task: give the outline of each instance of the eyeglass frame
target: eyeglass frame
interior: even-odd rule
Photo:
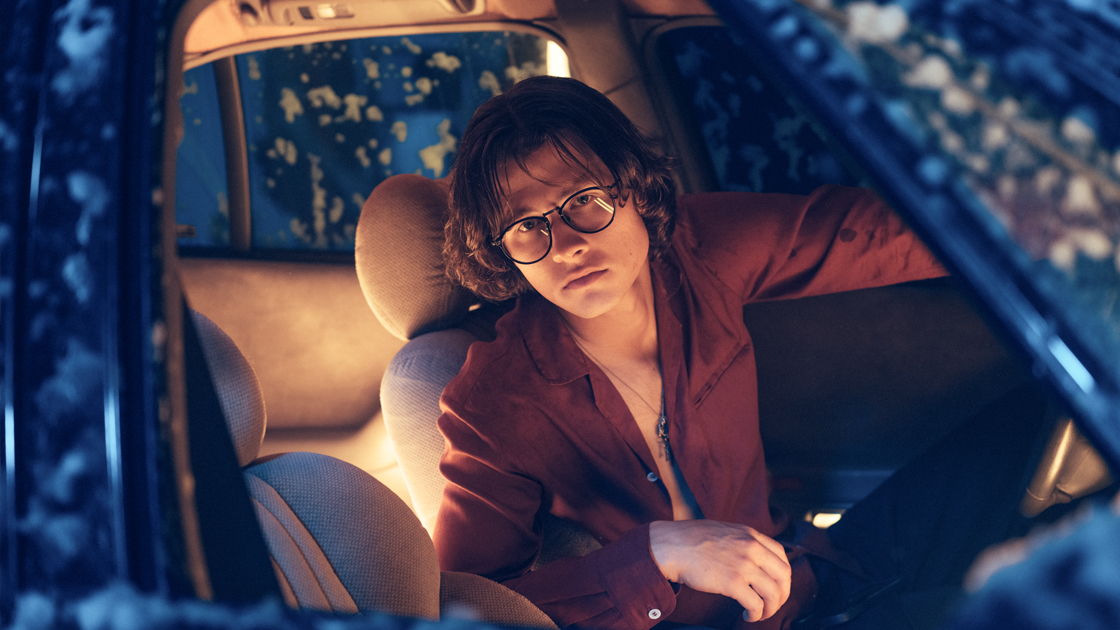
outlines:
[[[516,220],[503,229],[496,238],[491,241],[491,246],[497,247],[507,259],[516,264],[527,265],[534,264],[544,259],[551,251],[554,241],[552,233],[552,225],[547,216],[556,212],[566,225],[577,232],[583,234],[593,234],[598,233],[606,229],[612,224],[618,209],[616,202],[620,196],[611,190],[620,187],[617,179],[613,184],[606,186],[591,186],[578,190],[565,199],[560,205],[542,214],[526,216]],[[608,194],[611,200],[612,211],[610,220],[601,228],[591,231],[586,231],[574,226],[562,210],[574,197],[592,190],[600,190]],[[521,223],[532,219],[542,219],[548,227],[549,246],[539,258],[529,262],[522,262],[515,259],[506,249],[503,242],[505,235],[516,226]]]

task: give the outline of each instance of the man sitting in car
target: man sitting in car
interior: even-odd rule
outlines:
[[[445,254],[449,275],[485,299],[519,298],[516,307],[497,323],[497,340],[473,345],[463,369],[444,391],[439,426],[449,444],[440,466],[447,480],[434,537],[443,569],[476,573],[507,584],[535,603],[563,627],[648,628],[662,622],[723,628],[746,622],[781,628],[806,615],[818,626],[845,620],[866,607],[858,622],[871,627],[899,627],[909,593],[937,592],[958,585],[970,561],[983,548],[1022,529],[1014,507],[1042,413],[1038,400],[1004,400],[974,425],[896,475],[825,534],[772,509],[760,435],[753,347],[741,315],[744,304],[886,285],[944,275],[945,269],[888,207],[867,190],[826,186],[807,196],[746,193],[712,193],[677,197],[667,161],[606,97],[574,80],[540,76],[522,82],[481,106],[464,134],[453,172]],[[542,517],[548,513],[582,524],[603,546],[598,550],[531,570],[542,542]]]

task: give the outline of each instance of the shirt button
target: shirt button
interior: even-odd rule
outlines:
[[[657,474],[653,472],[648,472],[646,477],[649,482],[656,482],[660,479]],[[650,618],[656,618],[655,616]],[[652,616],[652,610],[651,613]]]
[[[653,620],[658,620],[661,616],[661,611],[655,608],[648,611],[648,617]]]

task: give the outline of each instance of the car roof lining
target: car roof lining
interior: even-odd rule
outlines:
[[[454,16],[440,0],[415,1],[385,0],[351,0],[350,5],[355,8],[355,16],[344,21],[323,20],[324,26],[293,26],[264,23],[248,26],[239,19],[228,2],[201,0],[190,4],[190,26],[185,32],[183,47],[189,64],[206,63],[195,59],[202,57],[213,58],[218,51],[223,55],[244,52],[239,46],[256,42],[261,45],[253,49],[276,47],[278,40],[297,39],[302,43],[339,39],[342,32],[380,30],[379,34],[392,35],[394,30],[403,34],[446,30],[461,30],[469,24],[471,29],[484,30],[495,25],[505,29],[518,22],[525,24],[551,21],[557,18],[557,8],[554,0],[478,0],[481,9],[468,15]],[[703,0],[620,0],[623,11],[631,18],[650,17],[711,16],[716,15]],[[246,5],[257,8],[253,12],[265,12],[268,3],[260,0],[245,0],[236,6]]]

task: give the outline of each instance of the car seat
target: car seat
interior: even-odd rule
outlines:
[[[191,312],[245,482],[285,601],[292,607],[351,614],[376,612],[433,620],[450,615],[467,616],[498,624],[543,628],[556,628],[546,615],[518,594],[496,583],[474,575],[440,571],[431,539],[407,505],[389,489],[361,469],[332,457],[304,451],[257,458],[267,421],[262,391],[251,365],[229,337],[202,313]]]

